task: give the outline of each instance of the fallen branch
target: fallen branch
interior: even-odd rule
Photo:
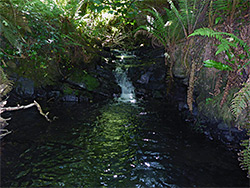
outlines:
[[[40,114],[45,117],[48,122],[52,122],[52,121],[48,116],[49,112],[48,112],[45,114],[42,110],[41,105],[40,107],[39,103],[34,100],[34,102],[30,104],[26,105],[22,105],[22,106],[19,105],[15,107],[4,107],[7,103],[6,99],[5,101],[0,101],[0,139],[8,134],[12,133],[6,129],[2,129],[8,125],[7,121],[11,119],[10,118],[6,119],[2,118],[1,115],[3,112],[8,111],[12,111],[26,109],[30,108],[34,106],[36,106]]]
[[[39,102],[38,104],[34,99],[34,103],[38,110],[41,115],[45,117],[48,122],[52,122],[52,120],[50,120],[48,116],[49,112],[48,112],[45,114],[44,114],[40,105],[39,106]]]
[[[12,111],[24,109],[30,108],[34,106],[36,106],[40,114],[45,117],[47,121],[52,122],[48,117],[49,112],[48,112],[45,114],[42,110],[41,106],[34,100],[34,102],[30,104],[21,106],[19,105],[15,107],[2,107],[2,109],[0,105],[0,114],[6,111]]]
[[[9,134],[13,131],[10,131],[6,129],[0,129],[0,139],[8,134]]]
[[[18,105],[15,107],[8,107],[0,108],[0,114],[6,111],[13,111],[17,110],[26,109],[34,106],[36,104],[34,103],[30,103],[32,104],[22,106]]]

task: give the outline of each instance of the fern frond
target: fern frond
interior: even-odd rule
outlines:
[[[1,97],[2,97],[6,95],[11,91],[13,83],[10,81],[6,75],[1,67],[0,68],[0,103],[1,101]]]
[[[140,29],[140,30],[137,31],[134,35],[135,39],[138,35],[142,34],[140,35],[144,35],[148,38],[151,39],[152,46],[155,47],[160,47],[162,46],[162,42],[161,42],[151,33],[149,31]]]
[[[243,140],[241,144],[241,145],[244,149],[240,152],[238,154],[240,157],[239,156],[238,161],[240,161],[240,166],[242,169],[243,170],[247,170],[248,176],[246,177],[250,178],[250,133],[249,130],[247,134],[249,138],[247,140]]]
[[[145,11],[152,16],[153,19],[149,21],[148,22],[148,26],[146,26],[144,25],[137,28],[135,36],[140,33],[142,34],[146,34],[149,38],[152,38],[152,43],[156,41],[155,39],[164,46],[166,47],[169,42],[169,33],[166,27],[165,26],[165,22],[162,16],[154,9],[147,9],[143,10]],[[139,30],[144,30],[148,32],[143,33],[143,32]],[[152,34],[149,34],[150,33]]]
[[[232,33],[220,32],[215,31],[209,28],[198,28],[200,29],[196,29],[192,34],[191,33],[188,37],[200,35],[201,36],[203,36],[215,38],[221,43],[218,47],[218,52],[217,50],[216,55],[222,52],[222,51],[226,51],[230,49],[230,45],[232,47],[237,47],[237,45],[238,45],[242,46],[245,50],[246,52],[248,48],[249,48],[245,42],[233,34]],[[233,39],[234,40],[228,41],[230,40],[225,39],[225,37],[229,37]]]
[[[248,109],[250,106],[250,76],[248,80],[244,85],[243,88],[241,88],[239,92],[236,93],[233,100],[232,101],[231,106],[231,110],[234,116],[235,116],[237,120],[241,114],[242,116],[242,114],[244,110],[250,110]]]
[[[183,29],[183,31],[186,37],[187,37],[188,34],[187,33],[186,27],[183,20],[183,17],[179,12],[175,6],[172,0],[168,0],[168,2],[170,5],[171,10],[172,10],[177,18]]]

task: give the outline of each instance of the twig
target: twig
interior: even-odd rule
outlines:
[[[26,105],[20,106],[19,105],[15,107],[7,107],[1,108],[0,106],[0,114],[6,111],[12,111],[24,109],[30,108],[34,106],[36,106],[40,114],[45,117],[47,121],[51,122],[53,121],[49,119],[48,116],[49,112],[48,112],[45,114],[42,110],[41,106],[34,100],[34,102],[30,104]]]
[[[8,134],[9,134],[13,131],[9,131],[6,129],[0,129],[0,138],[1,138],[7,135]],[[6,133],[1,133],[4,132]]]
[[[48,112],[45,114],[44,114],[40,105],[39,106],[39,102],[38,104],[34,99],[34,103],[38,110],[41,115],[45,117],[48,122],[52,122],[53,121],[49,119],[48,116],[49,112]]]
[[[0,108],[0,114],[6,111],[13,111],[22,109],[26,109],[34,106],[36,104],[34,103],[30,103],[32,104],[21,106],[19,106],[19,105],[15,107],[10,107]]]

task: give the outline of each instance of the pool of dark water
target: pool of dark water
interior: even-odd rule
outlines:
[[[166,102],[156,100],[134,104],[112,101],[89,106],[81,104],[52,104],[48,109],[52,114],[58,117],[53,123],[46,122],[35,109],[31,109],[12,113],[12,119],[8,128],[14,132],[2,139],[1,164],[1,187],[105,187],[224,187],[249,187],[249,182],[244,171],[239,168],[236,153],[228,150],[225,146],[218,142],[209,140],[200,134],[190,129],[188,125],[181,118],[173,106]]]

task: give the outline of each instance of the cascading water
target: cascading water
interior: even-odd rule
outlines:
[[[134,87],[132,83],[128,77],[127,75],[128,71],[128,67],[127,69],[124,65],[126,62],[127,61],[123,58],[127,56],[121,56],[121,58],[120,63],[117,63],[117,68],[116,66],[115,74],[116,80],[118,84],[121,88],[122,92],[120,98],[119,96],[118,101],[134,103],[136,103],[135,95],[134,91]]]

